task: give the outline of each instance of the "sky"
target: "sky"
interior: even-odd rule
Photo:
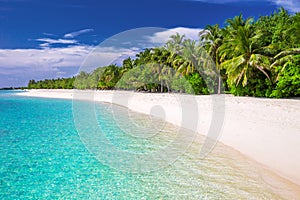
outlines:
[[[92,52],[97,52],[97,62],[88,63],[96,67],[112,62],[125,53],[132,56],[145,45],[144,47],[161,44],[171,35],[177,32],[184,34],[189,38],[196,39],[199,31],[209,24],[219,24],[223,26],[226,19],[231,18],[242,13],[244,17],[252,17],[256,19],[260,16],[268,15],[281,6],[293,13],[300,11],[300,0],[150,0],[50,0],[0,0],[0,87],[11,87],[26,86],[30,79],[38,80],[48,78],[70,77],[77,74],[86,63]],[[138,41],[135,37],[144,35],[142,43],[140,38],[138,47],[124,44]],[[119,37],[122,37],[122,44],[112,46],[108,45]],[[145,27],[159,27],[148,29]],[[137,31],[128,31],[136,28]]]

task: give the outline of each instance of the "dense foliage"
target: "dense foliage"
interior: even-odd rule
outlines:
[[[74,84],[75,77],[71,77],[73,78],[65,78],[51,79],[39,80],[41,81],[30,80],[28,84],[28,89],[72,89]]]
[[[123,61],[122,66],[111,65],[98,68],[91,72],[81,72],[76,77],[38,81],[30,80],[27,88],[47,88],[51,89],[64,88],[91,89],[120,89],[153,92],[182,92],[196,94],[205,94],[220,93],[223,87],[227,92],[235,95],[282,98],[285,97],[300,97],[300,12],[292,15],[282,8],[267,16],[262,16],[256,21],[252,18],[245,19],[240,15],[226,21],[223,29],[218,25],[209,26],[199,33],[199,40],[186,39],[184,35],[174,34],[163,47],[144,50],[136,55],[134,59],[128,58]],[[213,67],[217,69],[221,73],[215,73]]]

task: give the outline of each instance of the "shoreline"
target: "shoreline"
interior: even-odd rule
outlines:
[[[224,101],[225,105],[225,116],[220,135],[218,141],[230,147],[257,162],[267,169],[299,186],[300,186],[300,175],[298,172],[300,168],[300,101],[293,99],[273,99],[246,97],[236,97],[229,95],[225,95]],[[208,95],[202,96],[197,96],[181,94],[163,93],[139,93],[123,91],[95,91],[94,96],[94,101],[113,103],[120,105],[137,112],[154,115],[174,124],[188,129],[189,123],[183,123],[181,117],[183,116],[180,103],[187,101],[195,103],[198,109],[198,126],[191,129],[205,136],[209,130],[213,113],[212,112],[212,96]],[[30,90],[20,93],[16,95],[35,97],[69,99],[73,99],[74,90],[53,90],[42,89],[38,90]]]

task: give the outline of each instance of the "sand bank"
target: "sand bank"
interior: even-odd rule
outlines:
[[[97,101],[113,103],[121,105],[138,112],[155,115],[177,125],[192,129],[204,135],[208,133],[211,127],[215,124],[222,127],[219,137],[219,141],[229,146],[260,163],[267,168],[281,176],[299,185],[300,183],[300,100],[280,99],[272,99],[241,97],[235,97],[228,95],[216,101],[214,96],[198,96],[174,94],[164,94],[140,93],[117,91],[96,91],[93,95],[93,99]],[[38,97],[72,99],[74,95],[80,98],[85,96],[85,92],[79,93],[72,90],[31,90],[18,95]],[[197,126],[190,120],[182,120],[194,118],[195,115],[189,116],[190,113],[196,113]],[[222,101],[226,107],[222,111]],[[222,124],[217,123],[222,122]]]

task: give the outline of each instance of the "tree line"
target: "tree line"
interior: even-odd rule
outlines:
[[[66,88],[89,89],[121,89],[154,92],[182,92],[196,94],[205,94],[220,93],[223,89],[228,93],[240,96],[273,97],[279,98],[300,96],[300,12],[292,15],[282,8],[269,15],[260,17],[257,21],[251,18],[244,19],[242,15],[226,20],[224,28],[217,25],[208,25],[204,30],[200,32],[198,40],[186,39],[184,35],[177,34],[170,37],[169,41],[162,47],[146,49],[138,53],[134,59],[129,57],[122,61],[122,66],[111,65],[98,68],[91,72],[80,72],[76,77],[38,81],[30,80],[27,88],[46,88],[53,89]]]
[[[49,79],[41,80],[37,81],[33,80],[29,80],[27,88],[30,89],[73,89],[75,77],[71,77],[73,78],[67,78]]]

